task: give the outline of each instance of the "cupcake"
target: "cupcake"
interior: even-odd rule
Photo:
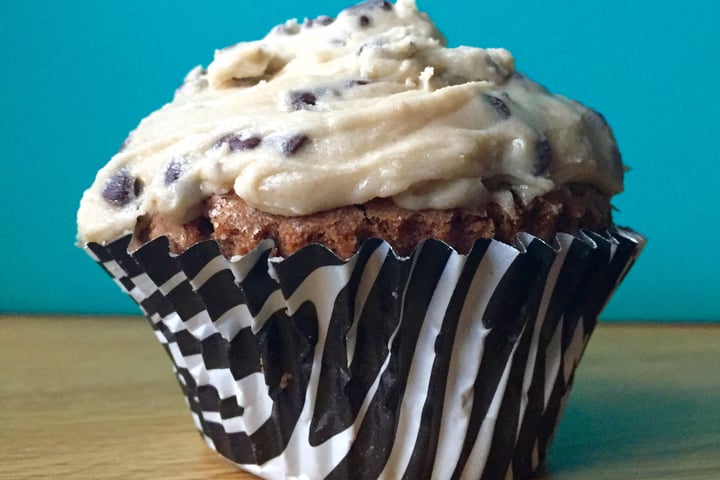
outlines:
[[[611,197],[623,190],[623,163],[611,131],[602,114],[551,92],[515,70],[513,57],[504,49],[446,48],[443,36],[411,0],[365,2],[329,17],[284,22],[259,41],[241,43],[217,51],[209,67],[192,69],[170,103],[144,119],[83,195],[78,215],[78,242],[140,306],[170,357],[196,425],[210,447],[244,469],[266,479],[527,478],[541,466],[568,395],[576,367],[601,310],[645,244],[642,235],[613,225]]]

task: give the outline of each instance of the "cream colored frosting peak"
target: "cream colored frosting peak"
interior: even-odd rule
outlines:
[[[189,73],[173,101],[143,120],[125,145],[98,174],[93,185],[84,194],[78,215],[79,241],[107,241],[134,230],[138,217],[160,212],[184,222],[201,213],[204,199],[215,193],[234,191],[252,206],[271,213],[294,216],[367,201],[377,197],[391,197],[398,205],[412,209],[481,206],[512,191],[525,202],[569,182],[587,182],[612,195],[622,190],[623,169],[611,131],[599,114],[563,97],[555,95],[515,71],[513,58],[505,49],[446,48],[445,39],[412,0],[370,1],[342,11],[336,19],[321,17],[299,23],[293,19],[273,29],[264,39],[218,50],[207,70],[197,67]]]

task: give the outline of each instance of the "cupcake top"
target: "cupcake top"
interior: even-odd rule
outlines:
[[[276,27],[262,40],[242,43],[217,51],[207,70],[197,66],[188,75],[171,102],[144,119],[83,195],[78,216],[79,242],[106,242],[133,231],[139,218],[161,212],[181,223],[202,214],[204,200],[213,194],[233,191],[251,206],[270,213],[297,216],[381,198],[392,198],[397,205],[408,209],[480,207],[492,201],[510,207],[512,194],[525,203],[572,181],[590,184],[610,196],[623,188],[623,165],[611,131],[600,114],[574,101],[551,93],[515,70],[513,57],[505,49],[446,48],[445,39],[425,14],[418,11],[413,0],[369,1],[342,11],[335,19],[323,16],[299,23],[294,19]]]

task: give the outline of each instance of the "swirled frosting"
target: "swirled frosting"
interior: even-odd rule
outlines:
[[[84,193],[78,214],[79,240],[105,242],[132,231],[141,216],[161,213],[182,222],[201,214],[204,200],[213,194],[234,191],[251,206],[270,213],[297,216],[383,197],[411,209],[481,206],[491,201],[499,203],[511,193],[525,202],[570,182],[590,183],[609,195],[622,191],[623,167],[613,135],[602,116],[574,101],[551,93],[515,70],[513,57],[505,49],[447,48],[445,39],[425,14],[418,11],[413,0],[398,0],[396,4],[372,0],[342,11],[336,18],[320,17],[299,23],[294,19],[276,27],[262,40],[242,43],[216,51],[214,61],[205,69],[196,66],[188,75],[172,101],[143,120],[121,149],[98,173],[93,185]]]

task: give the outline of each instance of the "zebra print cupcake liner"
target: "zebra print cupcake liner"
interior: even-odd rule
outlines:
[[[164,236],[128,254],[129,235],[108,245],[89,244],[86,250],[140,306],[171,359],[197,428],[211,448],[246,470],[266,479],[526,479],[542,464],[569,393],[576,367],[600,312],[644,245],[644,238],[631,230],[615,229],[606,233],[557,234],[553,246],[527,234],[519,234],[515,247],[493,240],[478,240],[468,255],[460,255],[442,241],[426,240],[408,257],[397,257],[385,241],[368,239],[353,258],[343,261],[321,245],[310,245],[286,259],[272,258],[273,244],[267,241],[244,257],[226,259],[214,241],[201,242],[180,255],[171,254]]]

